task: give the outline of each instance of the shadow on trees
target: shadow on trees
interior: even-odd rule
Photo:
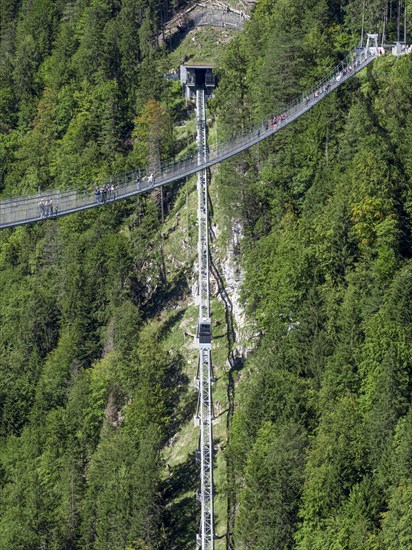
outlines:
[[[151,297],[148,303],[144,307],[145,318],[148,319],[155,317],[160,314],[163,310],[172,308],[174,306],[180,301],[182,301],[187,294],[189,290],[187,282],[186,272],[181,270],[172,284],[164,284],[159,286]],[[183,312],[179,312],[180,315],[183,315]]]
[[[179,430],[182,424],[186,423],[193,415],[196,408],[197,398],[197,394],[192,391],[187,391],[189,380],[188,376],[183,371],[184,359],[179,353],[175,359],[170,363],[167,374],[167,385],[171,390],[167,404],[171,413],[169,417],[169,427],[167,437],[169,438]],[[166,338],[168,334],[174,330],[184,315],[184,310],[174,312],[162,326],[158,336],[162,339]]]
[[[167,49],[171,51],[175,50],[183,41],[188,34],[195,26],[194,20],[190,20],[186,22],[184,27],[178,27],[177,30],[166,39]]]
[[[197,399],[197,394],[193,391],[187,391],[189,380],[186,374],[182,372],[183,361],[180,356],[178,361],[174,361],[170,366],[168,373],[167,384],[171,389],[167,404],[168,410],[170,411],[168,428],[166,436],[168,439],[178,432],[182,425],[186,423],[193,416],[196,409]]]
[[[195,495],[199,482],[199,470],[195,460],[195,453],[191,453],[185,462],[170,468],[168,477],[164,482],[161,490],[163,498],[163,522],[165,539],[161,546],[161,550],[178,550],[191,549],[195,546],[196,534],[198,530],[199,513],[200,509],[196,504]]]

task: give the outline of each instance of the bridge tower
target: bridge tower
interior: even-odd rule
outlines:
[[[368,32],[367,37],[366,48],[365,48],[367,53],[368,52],[370,47],[373,47],[376,54],[377,56],[378,52],[378,34],[369,34]]]
[[[212,390],[213,379],[211,350],[212,344],[212,337],[210,311],[209,266],[208,184],[208,169],[198,171],[197,185],[198,201],[198,290],[199,309],[197,335],[199,355],[197,375],[195,379],[195,386],[199,393],[198,405],[195,420],[195,425],[200,425],[200,437],[197,458],[200,463],[200,490],[197,495],[201,505],[200,531],[197,536],[197,547],[203,550],[214,550],[213,465],[213,434],[212,425],[214,417],[213,411]],[[204,164],[207,160],[206,101],[207,96],[211,93],[215,85],[215,79],[210,65],[189,65],[181,67],[181,79],[185,87],[186,100],[196,99],[197,142],[198,150],[198,165]]]

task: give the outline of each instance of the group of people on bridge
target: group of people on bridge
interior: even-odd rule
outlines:
[[[288,117],[288,112],[285,111],[285,112],[278,116],[274,115],[264,124],[264,128],[267,132],[271,127],[275,127],[282,122]],[[259,127],[256,132],[257,137],[260,137],[261,131]]]
[[[354,72],[362,64],[362,58],[357,58],[350,64],[345,67],[340,71],[334,74],[334,76],[308,95],[307,94],[304,100],[306,106],[307,105],[328,93],[331,87],[334,82],[340,82],[343,77]],[[262,125],[265,132],[275,127],[290,116],[287,110],[280,115],[273,115],[267,122]],[[369,48],[368,56],[375,55],[375,48]],[[377,55],[382,55],[384,52],[384,48],[378,48]],[[262,128],[258,128],[256,132],[257,137],[259,138],[261,134]]]
[[[396,55],[402,55],[410,53],[412,53],[412,45],[404,44],[398,44],[394,47],[393,52],[393,54]]]
[[[95,187],[95,199],[98,204],[103,204],[108,201],[112,201],[116,199],[118,192],[118,186],[116,182],[112,182],[101,187]],[[155,183],[155,176],[153,172],[147,176],[143,178],[143,180],[146,179],[149,185],[153,187]],[[142,179],[139,175],[136,179],[136,185],[139,190],[141,183]]]
[[[52,199],[40,199],[38,203],[39,210],[40,214],[40,218],[45,218],[50,217],[56,214],[57,214],[57,205],[56,208],[53,204],[53,203]]]
[[[315,99],[325,94],[329,91],[331,85],[328,81],[326,84],[318,89],[312,94],[307,95],[305,99],[305,103],[306,105],[310,103],[312,99]],[[338,76],[342,74],[340,72]],[[338,81],[340,80],[341,76],[340,77]]]
[[[151,173],[147,176],[145,176],[142,178],[139,170],[139,173],[136,178],[135,183],[136,183],[136,187],[138,190],[142,187],[141,186],[142,181],[147,180],[147,183],[152,187],[154,186],[155,182],[155,175],[153,172]]]
[[[100,204],[105,203],[109,200],[114,200],[116,197],[117,188],[117,184],[113,182],[113,183],[105,185],[100,188],[95,186],[95,196],[96,202]]]

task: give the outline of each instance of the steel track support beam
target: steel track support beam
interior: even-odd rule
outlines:
[[[211,334],[209,274],[208,180],[207,170],[200,170],[198,174],[197,184],[198,200],[198,251],[199,285],[199,313],[197,334],[199,350],[199,362],[197,386],[199,393],[199,401],[197,415],[197,421],[200,425],[200,440],[198,454],[200,458],[200,476],[201,484],[199,498],[201,505],[201,511],[200,532],[197,536],[197,547],[203,550],[214,550],[213,472],[213,436],[212,427],[213,417],[212,384]],[[206,125],[205,94],[204,88],[196,89],[197,142],[198,146],[198,165],[204,164],[207,158]]]

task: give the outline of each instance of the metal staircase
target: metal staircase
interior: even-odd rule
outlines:
[[[200,425],[200,439],[198,455],[200,461],[201,479],[200,493],[198,495],[201,505],[201,513],[200,532],[197,536],[197,546],[203,550],[213,550],[214,546],[213,491],[213,435],[212,431],[213,413],[212,390],[211,331],[209,282],[208,195],[208,175],[206,169],[202,169],[198,174],[197,184],[198,200],[198,246],[199,290],[199,315],[197,332],[199,352],[198,374],[195,385],[199,392],[198,408],[196,416],[196,423]],[[198,164],[203,165],[207,157],[205,94],[204,88],[196,89],[197,142],[198,146]]]

